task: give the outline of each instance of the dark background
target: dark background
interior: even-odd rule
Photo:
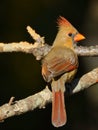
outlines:
[[[27,32],[25,28],[29,25],[37,31],[41,36],[45,36],[45,41],[51,45],[55,37],[57,32],[57,28],[56,19],[61,15],[68,19],[80,32],[86,36],[86,40],[79,44],[86,45],[93,45],[98,44],[98,0],[73,0],[75,1],[69,0],[1,0],[0,3],[0,42],[4,42],[6,43],[24,41],[33,42],[33,41]],[[19,100],[28,96],[36,93],[40,91],[44,88],[46,84],[43,79],[41,75],[41,66],[40,62],[36,61],[34,56],[30,54],[21,53],[17,53],[0,53],[0,105],[4,104],[4,103],[8,102],[11,96],[15,96],[15,100]],[[76,130],[98,130],[98,85],[95,85],[88,89],[78,93],[71,96],[66,96],[66,105],[68,120],[66,125],[57,129]],[[53,130],[58,128],[54,128],[51,124],[51,104],[47,104],[45,109],[37,109],[31,112],[18,116],[12,117],[7,119],[2,123],[0,123],[0,130],[16,130],[20,129],[25,130],[31,130],[38,129],[42,130],[49,129]],[[98,66],[98,57],[80,57],[79,60],[80,65],[78,73],[77,72],[78,77]]]

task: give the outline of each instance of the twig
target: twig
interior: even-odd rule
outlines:
[[[42,37],[38,34],[36,33],[34,29],[33,29],[29,26],[27,26],[27,30],[28,32],[35,41],[40,44],[44,44],[45,43],[44,38],[45,37]]]
[[[15,98],[16,97],[11,97],[8,103],[10,105],[12,105]]]

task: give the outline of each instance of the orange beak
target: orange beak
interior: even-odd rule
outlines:
[[[76,42],[80,41],[81,40],[85,39],[85,37],[81,34],[79,33],[75,35],[74,40]]]

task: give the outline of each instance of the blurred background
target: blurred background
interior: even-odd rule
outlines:
[[[45,37],[46,42],[51,45],[55,37],[57,32],[57,28],[56,19],[61,15],[68,19],[81,33],[85,35],[86,40],[78,44],[80,45],[87,46],[94,45],[98,44],[98,0],[73,0],[75,1],[69,0],[1,0],[0,3],[0,42],[4,42],[6,43],[24,41],[33,42],[32,38],[29,35],[26,30],[26,27],[29,25],[36,30],[36,32]],[[43,79],[41,75],[41,63],[35,60],[32,54],[18,53],[13,53],[0,53],[0,105],[2,105],[7,102],[8,102],[11,96],[15,96],[15,100],[21,99],[36,93],[40,91],[44,88],[46,84]],[[66,125],[58,129],[75,130],[98,130],[98,84],[97,84],[88,89],[78,93],[71,96],[66,96],[66,105],[68,120]],[[51,104],[47,104],[45,109],[37,109],[31,112],[18,116],[12,117],[7,119],[2,123],[0,123],[0,130],[16,130],[20,129],[24,130],[28,129],[29,130],[39,129],[41,130],[46,129],[53,130],[57,129],[51,125]],[[79,62],[80,66],[76,77],[80,77],[94,68],[98,66],[98,57],[79,57]]]

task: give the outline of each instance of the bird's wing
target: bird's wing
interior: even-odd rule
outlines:
[[[70,71],[76,68],[76,61],[74,59],[70,58],[64,59],[64,56],[63,58],[59,57],[61,58],[57,57],[53,57],[55,58],[51,59],[51,63],[53,64],[49,64],[49,61],[47,65],[48,71],[50,71],[53,75],[54,77],[58,76],[63,73]]]
[[[52,58],[50,59],[52,60],[47,60],[49,61],[45,63],[44,61],[44,64],[42,66],[42,75],[43,75],[45,80],[49,82],[51,79],[64,73],[72,70],[77,68],[77,63],[75,59],[75,57],[69,58],[70,57],[67,58],[56,56]]]

